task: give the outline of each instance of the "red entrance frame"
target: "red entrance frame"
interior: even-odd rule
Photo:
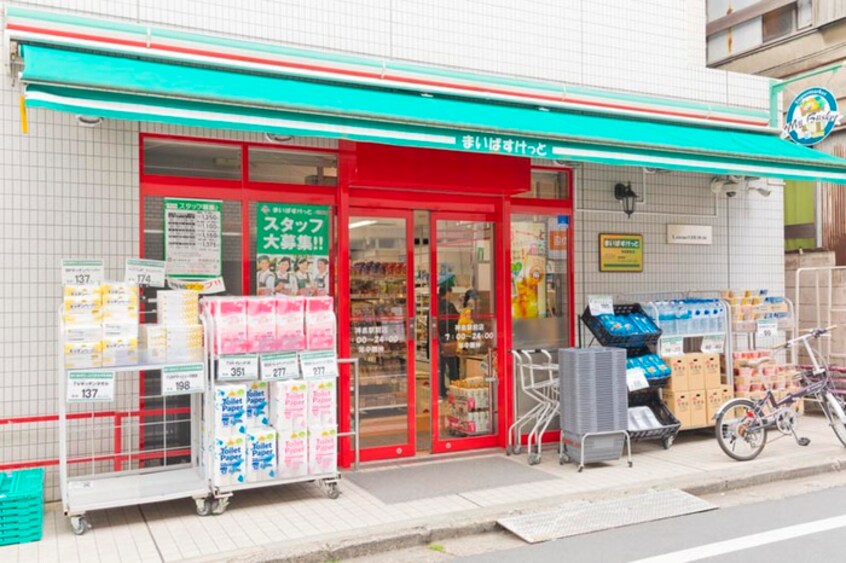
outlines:
[[[139,196],[139,254],[144,253],[144,199],[149,196],[223,199],[241,202],[242,218],[242,286],[249,294],[251,280],[249,203],[259,201],[330,205],[336,218],[334,236],[334,296],[349,295],[349,230],[341,227],[349,223],[351,208],[382,209],[424,209],[435,212],[482,214],[492,217],[495,224],[495,261],[502,266],[510,262],[510,226],[512,213],[568,215],[573,233],[573,176],[569,168],[554,166],[532,166],[520,158],[466,154],[450,151],[430,151],[339,141],[337,150],[271,143],[256,143],[173,135],[141,133],[139,146],[140,191]],[[241,147],[242,175],[241,179],[225,180],[147,174],[144,169],[144,141],[148,138]],[[258,182],[249,180],[249,151],[252,147],[283,151],[287,150],[334,154],[338,155],[338,186],[334,187]],[[515,392],[511,376],[511,311],[508,269],[499,267],[496,275],[499,372],[497,433],[493,440],[455,439],[454,444],[467,443],[468,448],[506,445],[506,431],[514,416],[511,398]],[[530,185],[530,169],[556,170],[567,174],[566,198],[561,199],[528,199],[512,197]],[[568,240],[568,269],[570,344],[575,342],[575,305],[573,239],[571,235]],[[339,325],[339,355],[350,358],[350,309],[340,301],[337,308]],[[351,397],[349,393],[339,393],[339,433],[350,431]],[[431,166],[408,173],[401,168],[410,164],[409,157],[422,161],[440,160],[444,166]],[[343,437],[340,447],[340,463],[347,468],[352,462],[352,441]],[[349,365],[341,368],[340,389],[349,389],[351,378]],[[499,171],[514,169],[519,173],[498,175],[496,163],[500,163]],[[375,174],[371,165],[375,156],[379,163]]]

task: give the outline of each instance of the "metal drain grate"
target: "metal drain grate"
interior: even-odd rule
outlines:
[[[677,489],[671,489],[600,501],[593,503],[575,502],[554,510],[537,513],[507,517],[498,520],[498,524],[527,542],[534,543],[578,535],[716,509],[714,505],[694,496]]]

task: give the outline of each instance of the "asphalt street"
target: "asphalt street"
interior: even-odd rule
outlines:
[[[846,561],[846,487],[842,486],[783,499],[730,507],[692,515],[553,541],[459,559],[469,563],[521,562],[597,562],[680,563],[688,561],[793,563],[813,560]]]

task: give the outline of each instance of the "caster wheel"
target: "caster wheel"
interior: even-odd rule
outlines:
[[[337,483],[331,483],[328,490],[327,494],[328,498],[334,500],[339,498],[341,493],[340,489]]]
[[[561,454],[559,457],[559,465],[563,465],[569,462],[570,460],[569,456],[565,454]]]
[[[211,498],[204,498],[202,499],[196,499],[196,509],[197,515],[203,517],[211,515],[212,513],[213,502]]]
[[[511,456],[513,452],[512,445],[511,447],[510,445],[506,447],[506,454],[507,456]]]
[[[664,449],[668,449],[672,446],[674,442],[675,436],[669,436],[662,439],[662,445]]]
[[[628,467],[631,468],[633,467],[633,462],[629,461],[628,463]]]
[[[579,473],[583,472],[584,466],[579,466],[578,470],[576,471]]]
[[[520,446],[514,446],[512,450],[512,453],[516,455],[518,455],[521,453],[522,449],[522,447]]]
[[[222,498],[218,499],[214,499],[211,504],[211,510],[212,514],[217,515],[223,514],[228,506],[229,500],[228,498]]]
[[[75,516],[71,517],[70,521],[72,532],[76,535],[83,535],[87,530],[91,528],[91,525],[88,521],[84,516]]]
[[[540,454],[529,454],[528,459],[528,464],[531,465],[536,465],[540,463],[541,462],[541,458]]]

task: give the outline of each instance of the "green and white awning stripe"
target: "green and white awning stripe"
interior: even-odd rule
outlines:
[[[560,159],[623,165],[646,165],[670,169],[725,174],[739,174],[846,183],[846,161],[781,140],[776,135],[582,114],[449,98],[428,98],[407,92],[340,85],[273,76],[239,73],[25,44],[23,51],[27,106],[110,118],[295,135],[312,135],[410,146],[528,157]]]
[[[531,107],[545,106],[679,122],[690,122],[745,129],[762,129],[768,126],[768,110],[602,90],[553,82],[477,73],[343,53],[334,53],[190,32],[147,25],[9,5],[6,9],[5,33],[8,39],[23,43],[38,43],[183,64],[203,65],[241,72],[254,72],[338,82],[345,84],[444,94],[479,100],[500,100]]]

